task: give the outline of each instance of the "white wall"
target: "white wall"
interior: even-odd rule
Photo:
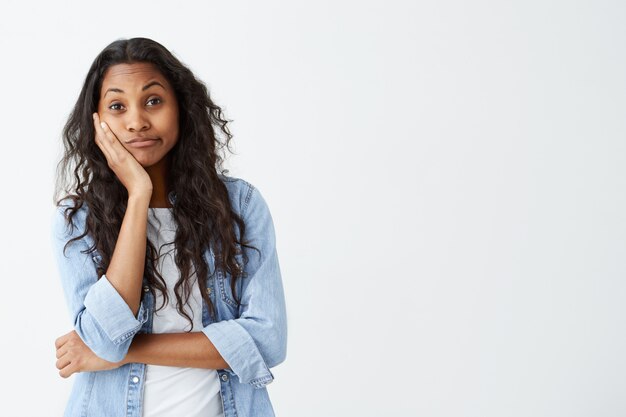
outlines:
[[[0,166],[3,195],[1,346],[3,369],[2,416],[61,416],[73,380],[57,376],[54,339],[72,329],[49,243],[54,167],[60,155],[60,132],[94,56],[111,41],[121,37],[148,36],[166,45],[204,81],[232,122],[238,156],[230,157],[231,174],[249,180],[264,193],[274,217],[289,316],[288,359],[273,370],[276,379],[268,388],[278,416],[476,416],[626,416],[625,304],[626,242],[626,47],[625,3],[617,1],[395,1],[99,2],[4,2],[0,6],[0,115],[2,136]]]

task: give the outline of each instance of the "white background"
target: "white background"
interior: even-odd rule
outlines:
[[[3,236],[1,242],[2,416],[60,416],[74,379],[63,379],[56,373],[54,339],[72,329],[49,241],[55,165],[60,156],[60,133],[93,58],[115,38],[141,36],[152,38],[169,48],[203,80],[230,120],[237,154],[229,159],[230,174],[246,179],[259,188],[272,210],[287,301],[289,336],[287,360],[272,370],[276,378],[268,389],[278,416],[496,416],[626,416],[625,304],[626,288],[626,5],[619,1],[288,1],[174,2],[170,1],[104,2],[4,2],[0,7],[0,109]]]

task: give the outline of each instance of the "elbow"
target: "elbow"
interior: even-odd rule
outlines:
[[[268,368],[272,368],[280,364],[285,361],[286,357],[286,349],[284,349],[279,352],[275,354],[269,356],[266,361]]]
[[[265,358],[266,363],[269,368],[272,368],[280,364],[285,361],[287,352],[287,335],[286,328],[280,328],[282,329],[277,329],[268,336],[273,342]]]

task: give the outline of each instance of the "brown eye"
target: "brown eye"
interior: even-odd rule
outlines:
[[[160,98],[156,97],[148,100],[148,103],[153,103],[149,105],[153,106],[157,104],[160,104],[162,102]]]
[[[111,104],[108,108],[111,110],[121,110],[121,104],[119,103],[115,103]],[[119,106],[119,108],[115,107],[118,106]]]

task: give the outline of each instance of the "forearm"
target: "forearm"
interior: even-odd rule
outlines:
[[[229,365],[224,360],[213,344],[203,332],[193,332],[191,333],[172,333],[150,334],[142,333],[135,335],[127,355],[121,363],[140,363],[167,366],[188,367],[214,369],[229,369]]]
[[[105,274],[113,286],[128,305],[135,316],[137,315],[141,298],[141,289],[144,270],[146,247],[146,235],[149,201],[149,196],[141,197],[130,196],[128,200],[127,207],[115,247],[109,266]]]

